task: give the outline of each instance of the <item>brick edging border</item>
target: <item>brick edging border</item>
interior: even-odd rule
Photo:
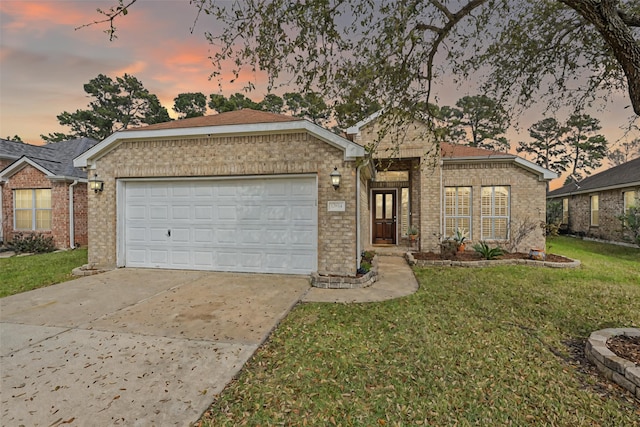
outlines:
[[[330,289],[356,289],[368,287],[377,281],[378,277],[378,257],[377,255],[372,259],[371,269],[368,273],[360,277],[336,276],[320,275],[317,273],[312,273],[311,278],[311,286],[319,288]]]
[[[636,328],[607,328],[592,333],[587,341],[585,348],[585,354],[588,360],[597,366],[599,371],[603,373],[606,378],[629,390],[636,399],[640,400],[640,366],[630,361],[618,356],[609,349],[606,344],[609,339],[615,336],[624,335],[634,337],[640,337],[640,329]]]
[[[452,266],[476,268],[479,267],[486,267],[502,265],[524,265],[553,268],[578,268],[582,263],[578,260],[573,260],[570,262],[557,262],[517,259],[491,260],[467,261],[445,260],[416,260],[409,251],[405,255],[407,262],[411,265],[415,265],[419,267],[436,266]]]

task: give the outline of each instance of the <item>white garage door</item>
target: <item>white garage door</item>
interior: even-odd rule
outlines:
[[[124,223],[120,227],[120,266],[225,271],[307,274],[317,270],[317,185],[315,176],[297,176],[223,180],[135,181],[127,181],[122,184],[124,195]]]

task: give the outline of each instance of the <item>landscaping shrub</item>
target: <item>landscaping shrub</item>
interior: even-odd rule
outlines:
[[[19,233],[14,236],[10,244],[11,248],[17,253],[44,253],[53,252],[55,249],[54,241],[52,236],[45,236],[39,233],[31,233],[27,234]]]
[[[482,256],[485,260],[492,260],[499,256],[504,255],[504,250],[499,247],[495,247],[491,248],[484,242],[480,242],[480,243],[473,246],[473,249]]]

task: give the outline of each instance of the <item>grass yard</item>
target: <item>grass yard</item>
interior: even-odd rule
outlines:
[[[551,252],[582,260],[582,268],[565,270],[522,266],[505,266],[482,269],[452,268],[427,268],[415,270],[421,287],[415,295],[389,302],[354,305],[332,304],[306,304],[296,307],[242,371],[237,379],[219,396],[200,422],[206,426],[270,425],[405,426],[421,425],[444,426],[498,425],[609,426],[640,426],[640,404],[627,393],[595,374],[594,368],[584,362],[582,348],[591,331],[608,327],[640,327],[640,250],[559,237],[548,241]]]
[[[87,248],[82,248],[69,251],[17,257],[5,258],[0,258],[0,297],[3,297],[58,283],[70,280],[75,277],[70,274],[73,269],[87,263]]]

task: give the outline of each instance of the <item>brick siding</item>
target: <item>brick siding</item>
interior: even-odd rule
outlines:
[[[318,273],[323,274],[355,275],[356,266],[356,167],[355,162],[345,162],[342,151],[304,132],[217,137],[175,138],[177,139],[125,141],[97,161],[97,174],[105,182],[103,193],[89,193],[89,262],[102,267],[115,267],[116,261],[116,179],[121,178],[150,177],[205,177],[282,174],[318,174]],[[327,212],[328,200],[345,200],[346,212]],[[340,187],[337,191],[331,186],[329,175],[336,166],[343,179]]]
[[[585,194],[580,194],[568,196],[569,204],[569,214],[568,227],[570,232],[577,234],[600,239],[615,241],[628,241],[630,236],[623,232],[622,222],[617,217],[623,214],[624,201],[623,196],[623,192],[628,191],[633,191],[640,192],[640,187],[629,187],[629,188],[601,191]],[[595,226],[591,226],[591,195],[599,195],[599,225]],[[563,198],[554,199],[561,203]]]
[[[2,186],[2,217],[3,237],[7,242],[12,240],[16,233],[39,233],[45,236],[53,236],[56,248],[69,248],[69,211],[68,188],[70,182],[51,181],[39,170],[31,166],[27,165],[8,179]],[[17,189],[51,189],[52,205],[52,221],[51,230],[23,231],[14,229],[13,198],[13,192]],[[86,192],[86,184],[79,182],[73,193],[79,195],[73,200],[79,202],[76,207],[75,225],[76,241],[86,245],[86,197],[81,195]],[[83,196],[85,201],[82,203]]]

